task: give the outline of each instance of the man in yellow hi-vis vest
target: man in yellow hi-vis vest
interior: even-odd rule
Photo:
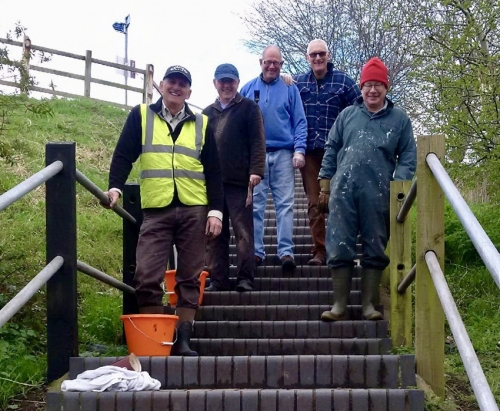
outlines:
[[[178,254],[176,273],[176,292],[178,297],[176,311],[178,317],[176,341],[172,351],[173,355],[198,355],[188,347],[199,297],[199,284],[198,277],[204,267],[205,240],[214,238],[220,234],[222,225],[223,196],[221,168],[216,144],[206,116],[193,113],[185,102],[191,95],[191,76],[188,70],[180,66],[171,66],[167,70],[160,85],[162,96],[156,103],[150,105],[142,104],[133,108],[127,119],[114,152],[110,168],[108,196],[112,208],[117,202],[134,162],[139,159],[141,172],[140,179],[141,201],[144,217],[137,246],[135,282],[139,311],[143,314],[163,314],[161,283],[164,277],[171,246],[175,244]]]

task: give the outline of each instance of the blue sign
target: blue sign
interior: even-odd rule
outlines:
[[[125,23],[122,23],[116,22],[113,24],[113,28],[117,31],[122,33],[126,33],[126,27]]]

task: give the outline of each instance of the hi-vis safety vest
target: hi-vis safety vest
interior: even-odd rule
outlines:
[[[205,135],[208,118],[199,114],[195,114],[195,121],[188,121],[184,123],[180,134],[174,143],[168,126],[164,120],[149,108],[148,104],[141,104],[142,152],[139,159],[141,172],[140,176],[141,208],[158,208],[167,206],[172,202],[175,186],[181,203],[188,205],[207,205],[206,183],[200,158],[201,151],[205,141]]]

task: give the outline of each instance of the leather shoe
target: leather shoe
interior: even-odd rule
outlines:
[[[241,292],[249,291],[253,291],[253,287],[251,283],[247,280],[241,280],[236,287],[236,291]]]
[[[256,266],[258,266],[262,265],[263,260],[262,258],[258,256],[254,256],[254,261]]]
[[[294,269],[296,266],[295,262],[293,257],[289,255],[285,255],[280,259],[282,266],[283,269]]]
[[[222,287],[216,286],[213,282],[212,284],[204,289],[204,291],[209,292],[216,292],[225,291],[229,291],[229,287]]]
[[[308,261],[308,265],[313,266],[319,266],[324,265],[326,261],[324,257],[317,255],[316,255]]]

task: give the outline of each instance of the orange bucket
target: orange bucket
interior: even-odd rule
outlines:
[[[150,314],[135,314],[133,315],[123,315],[119,318],[123,321],[127,343],[129,353],[133,353],[138,356],[169,356],[172,349],[174,332],[176,323],[179,317],[174,315]]]
[[[175,306],[177,302],[177,296],[174,290],[176,283],[175,275],[177,270],[167,270],[165,274],[166,293],[168,296],[170,306]],[[199,277],[200,283],[200,288],[199,305],[203,304],[202,303],[205,285],[206,281],[206,277],[209,275],[207,271],[202,271]]]

